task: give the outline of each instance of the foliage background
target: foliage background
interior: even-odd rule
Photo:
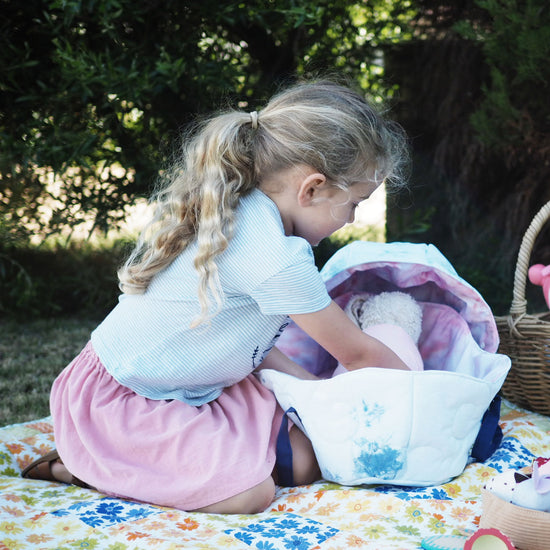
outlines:
[[[173,0],[0,0],[0,303],[0,315],[23,317],[84,313],[101,317],[117,299],[114,270],[128,247],[125,241],[107,241],[100,247],[72,238],[81,226],[99,235],[113,229],[124,219],[128,205],[149,194],[182,128],[197,116],[229,104],[249,110],[258,108],[278,87],[300,76],[336,74],[388,106],[410,135],[414,161],[410,192],[391,199],[388,211],[388,240],[433,241],[500,314],[509,305],[514,264],[521,237],[534,214],[550,197],[548,154],[550,150],[549,78],[550,14],[547,0],[374,0],[353,2],[341,0],[274,0],[181,2]],[[548,230],[538,241],[533,260],[550,263]],[[319,264],[339,242],[322,245],[317,254]]]

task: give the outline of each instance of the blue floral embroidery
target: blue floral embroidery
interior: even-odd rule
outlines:
[[[375,442],[369,442],[362,440],[357,443],[362,448],[359,456],[354,460],[356,475],[359,476],[363,475],[391,480],[395,478],[404,465],[401,451],[387,446],[381,446]]]
[[[250,546],[259,550],[310,550],[336,534],[338,530],[316,521],[288,513],[280,516],[275,516],[240,529],[231,529],[224,531]]]
[[[373,423],[381,418],[385,411],[384,407],[377,403],[370,405],[367,402],[363,401],[363,414],[361,417],[366,426],[370,427]]]

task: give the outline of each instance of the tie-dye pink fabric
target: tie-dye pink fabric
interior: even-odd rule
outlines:
[[[357,241],[340,249],[326,264],[321,273],[331,296],[343,308],[353,294],[366,293],[377,294],[384,291],[402,290],[412,295],[423,307],[423,329],[419,347],[427,370],[433,369],[455,371],[460,362],[460,346],[449,346],[450,339],[457,343],[462,339],[471,341],[471,336],[481,350],[493,353],[498,349],[498,333],[491,309],[476,289],[458,275],[454,268],[434,245],[406,243],[377,243]],[[329,377],[336,366],[335,361],[295,325],[291,324],[285,331],[279,341],[278,347],[306,369],[320,376]],[[476,366],[472,365],[472,375],[477,377],[475,370]]]

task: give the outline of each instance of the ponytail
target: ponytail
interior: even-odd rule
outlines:
[[[152,219],[143,230],[136,247],[118,274],[121,289],[128,294],[144,293],[155,274],[167,266],[192,242],[196,240],[198,247],[194,263],[199,276],[199,289],[198,293],[201,311],[197,324],[207,318],[212,297],[219,308],[223,300],[219,288],[218,270],[215,260],[227,247],[234,230],[234,211],[240,198],[255,188],[254,167],[250,144],[253,132],[251,115],[242,112],[232,111],[208,120],[198,127],[185,146],[179,160],[174,163],[164,179],[169,183],[155,197],[155,211]]]

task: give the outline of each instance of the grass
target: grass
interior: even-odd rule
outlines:
[[[48,320],[42,319],[26,321],[0,321],[0,426],[42,418],[49,415],[49,393],[53,381],[58,374],[78,353],[89,339],[90,333],[96,325],[97,321],[70,318]]]

